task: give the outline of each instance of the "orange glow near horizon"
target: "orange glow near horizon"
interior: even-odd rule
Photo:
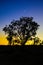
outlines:
[[[8,42],[5,36],[3,37],[4,36],[0,37],[0,45],[8,45]],[[31,41],[27,41],[25,45],[32,45],[33,43]],[[16,44],[15,43],[15,45],[16,45]]]
[[[0,36],[0,45],[8,45],[8,41],[7,41],[5,33],[1,31]],[[42,32],[40,35],[39,32],[37,32],[37,36],[41,39],[39,40],[43,40],[43,37]],[[28,41],[27,40],[26,45],[33,45],[33,41]],[[16,44],[16,43],[15,42],[15,44]]]
[[[0,35],[0,45],[8,45],[8,42],[5,35],[1,34]]]
[[[0,45],[8,45],[8,42],[6,38],[6,35],[2,34],[0,34]],[[27,41],[25,45],[33,45],[33,41]],[[42,38],[43,37],[38,37],[41,38]],[[40,35],[39,34],[39,36],[40,36]],[[43,39],[41,39],[41,40],[42,40]]]

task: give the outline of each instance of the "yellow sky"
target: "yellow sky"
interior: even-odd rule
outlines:
[[[8,45],[8,42],[6,38],[6,36],[1,34],[0,34],[0,45]],[[31,45],[33,43],[29,41],[27,41],[26,46],[28,44],[28,45]],[[31,44],[30,44],[31,43]]]
[[[0,33],[0,45],[8,45],[8,40],[7,42],[6,35],[4,33]],[[33,41],[32,42],[28,41],[27,40],[26,45],[30,45],[34,43],[32,43]],[[38,35],[41,40],[43,40],[43,35],[40,34]]]
[[[0,33],[0,45],[7,45],[8,43],[8,42],[5,35],[2,33]]]
[[[6,38],[4,37],[6,36],[0,36],[0,45],[7,45],[8,42]]]

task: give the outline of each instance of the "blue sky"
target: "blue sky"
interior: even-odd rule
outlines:
[[[27,16],[31,17],[32,16],[37,23],[39,23],[40,26],[38,34],[40,34],[40,36],[43,36],[43,29],[42,31],[43,27],[43,0],[0,0],[0,34],[2,29],[6,24],[8,24],[14,19],[18,19],[23,16]]]

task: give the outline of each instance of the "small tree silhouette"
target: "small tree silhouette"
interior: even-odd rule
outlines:
[[[40,45],[43,45],[43,39],[42,42],[41,41]]]
[[[39,44],[40,46],[41,40],[37,37],[35,37],[34,40],[34,45],[35,45]]]
[[[33,17],[23,17],[21,18],[19,19],[21,20],[15,20],[17,21],[13,20],[10,24],[10,25],[4,27],[3,30],[4,32],[8,34],[7,39],[8,40],[10,45],[12,44],[13,37],[18,37],[20,41],[21,46],[22,45],[25,45],[26,41],[32,37],[35,37],[36,33],[37,30],[39,26],[38,23],[37,24],[34,20],[33,22]],[[16,42],[17,42],[17,41],[16,40]],[[14,45],[14,42],[13,43]]]

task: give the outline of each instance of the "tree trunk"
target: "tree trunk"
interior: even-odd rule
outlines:
[[[34,46],[35,44],[35,37],[34,39]]]
[[[21,45],[25,45],[26,41],[27,43],[28,38],[27,36],[21,43]]]
[[[9,41],[9,45],[11,45],[11,43],[13,42]]]

